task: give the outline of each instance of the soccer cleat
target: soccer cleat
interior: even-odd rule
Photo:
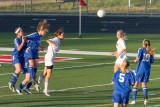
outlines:
[[[144,101],[144,105],[147,105],[148,104],[148,100],[146,98]]]
[[[37,92],[40,93],[40,89],[39,85],[35,84],[37,85],[34,85]]]
[[[43,90],[43,92],[46,96],[50,96],[50,94],[47,94],[49,93],[45,90]]]
[[[23,95],[21,92],[21,90],[16,89],[16,90],[19,95]]]
[[[128,104],[136,104],[136,103],[135,99],[133,102],[133,100]]]
[[[30,80],[34,85],[37,81],[35,79],[32,79]]]
[[[32,93],[29,89],[25,88],[24,91],[29,94],[33,94]]]
[[[10,90],[12,90],[12,92],[16,92],[15,89],[14,84],[9,82],[9,84],[8,82]]]

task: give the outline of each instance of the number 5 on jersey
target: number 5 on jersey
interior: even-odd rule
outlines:
[[[125,74],[121,73],[120,72],[119,79],[120,77],[119,82],[124,82],[124,80]]]

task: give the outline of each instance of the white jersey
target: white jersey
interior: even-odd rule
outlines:
[[[116,45],[117,50],[117,54],[118,54],[123,50],[121,49],[126,49],[125,42],[121,37],[117,42]],[[125,50],[119,57],[118,59],[117,57],[116,63],[120,65],[124,62],[122,61],[127,58],[127,55]]]
[[[56,54],[59,50],[60,44],[60,39],[57,37],[53,38],[48,40],[51,41],[53,43],[57,45],[57,46],[50,44],[49,44],[47,52],[45,56],[45,66],[50,66],[54,64],[54,59]]]

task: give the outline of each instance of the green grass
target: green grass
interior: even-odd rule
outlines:
[[[11,92],[8,87],[4,88],[0,88],[0,107],[7,107],[9,106],[14,107],[40,107],[44,106],[59,107],[99,107],[97,106],[106,107],[113,107],[112,101],[113,85],[103,85],[111,83],[113,73],[113,64],[105,64],[110,63],[115,61],[115,56],[111,57],[110,56],[88,55],[61,54],[59,52],[56,57],[65,57],[82,58],[84,59],[65,61],[55,61],[53,73],[49,83],[49,90],[54,90],[69,89],[65,91],[54,91],[50,93],[51,95],[50,97],[46,97],[43,93],[38,94],[34,89],[30,90],[35,94],[28,95],[26,94],[22,96],[14,95],[15,93]],[[116,34],[105,34],[97,33],[99,34],[92,33],[86,34],[82,34],[84,38],[80,39],[76,37],[79,34],[71,33],[65,33],[65,40],[61,41],[61,45],[60,49],[65,50],[69,50],[76,49],[80,51],[84,51],[107,52],[112,52],[116,50],[115,46],[116,40],[117,42]],[[137,53],[138,48],[140,48],[144,38],[149,38],[151,41],[151,47],[157,47],[155,53],[160,54],[159,47],[160,49],[159,42],[160,39],[159,34],[127,34],[128,39],[126,42],[127,52],[132,53]],[[159,95],[160,86],[159,88],[160,80],[151,80],[148,84],[149,106],[159,105],[160,93]],[[1,37],[0,42],[0,47],[14,47],[12,43],[15,36],[13,33],[0,33]],[[156,58],[155,62],[152,66],[150,78],[154,79],[155,78],[160,78],[159,74],[160,64],[160,60]],[[143,103],[143,94],[142,89],[140,83],[139,88],[137,99],[137,105],[128,105],[128,107],[145,107]],[[0,74],[8,73],[14,73],[14,67],[10,64],[1,64],[0,70]],[[0,87],[4,86],[8,86],[8,83],[12,76],[12,74],[6,75],[0,75]],[[53,33],[49,33],[41,40],[45,40],[42,42],[43,47],[48,45],[45,41]],[[44,67],[43,63],[39,64],[37,75],[39,76],[42,72]],[[17,82],[16,88],[24,78],[24,74],[20,74],[19,78]],[[134,70],[136,67],[135,63],[131,62],[130,68]],[[0,54],[4,54],[11,55],[11,52],[4,52],[0,51]],[[102,63],[106,63],[101,65],[87,66],[86,65],[100,64]],[[42,81],[41,87],[41,91],[43,90],[44,86]],[[130,60],[136,59],[133,57],[129,57]],[[40,53],[40,56],[44,56],[44,53]],[[66,68],[64,67],[72,67],[74,68]],[[56,69],[58,68],[65,68],[63,69]],[[95,85],[102,85],[100,86],[93,86]],[[76,88],[80,86],[82,88]],[[24,35],[29,34],[28,32]],[[80,67],[75,67],[76,66],[82,66]]]
[[[116,12],[127,13],[128,11],[128,0],[88,0],[88,11],[91,12],[96,12],[98,11],[96,10],[103,9],[108,13]],[[41,1],[43,0],[37,1],[35,1],[33,0],[32,6],[32,10],[35,11],[43,11],[56,12],[60,11],[61,12],[76,12],[76,3],[70,2],[59,3],[54,1],[49,0]],[[2,1],[4,2],[0,2],[0,10],[3,11],[22,11],[24,10],[23,1],[11,2],[5,1],[7,2]],[[135,0],[131,1],[130,13],[144,13],[145,11],[145,0]],[[150,4],[149,0],[147,0],[147,9],[148,13],[159,13],[160,11],[159,7],[160,3],[160,1],[158,0],[152,0],[152,4]],[[26,1],[26,11],[30,11],[31,9],[30,1]],[[87,7],[82,7],[82,11],[87,11],[86,8]],[[87,2],[86,0],[83,1]]]

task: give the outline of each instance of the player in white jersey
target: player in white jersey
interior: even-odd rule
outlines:
[[[63,40],[64,38],[64,34],[62,29],[57,30],[54,34],[54,37],[50,38],[52,39],[47,40],[48,45],[49,44],[47,53],[45,55],[45,66],[44,71],[39,77],[38,82],[36,88],[37,91],[41,91],[39,90],[39,86],[44,77],[46,77],[45,80],[44,84],[45,86],[45,90],[44,88],[43,92],[46,96],[50,96],[48,93],[48,88],[49,80],[51,76],[54,63],[54,59],[56,54],[59,50],[60,44],[60,40]]]
[[[116,72],[125,59],[127,59],[126,49],[125,42],[126,39],[122,30],[118,30],[117,32],[117,36],[118,40],[116,44],[117,51],[116,51],[109,56],[114,56],[112,55],[117,54],[116,58],[117,58],[115,62],[114,68],[114,72]]]

